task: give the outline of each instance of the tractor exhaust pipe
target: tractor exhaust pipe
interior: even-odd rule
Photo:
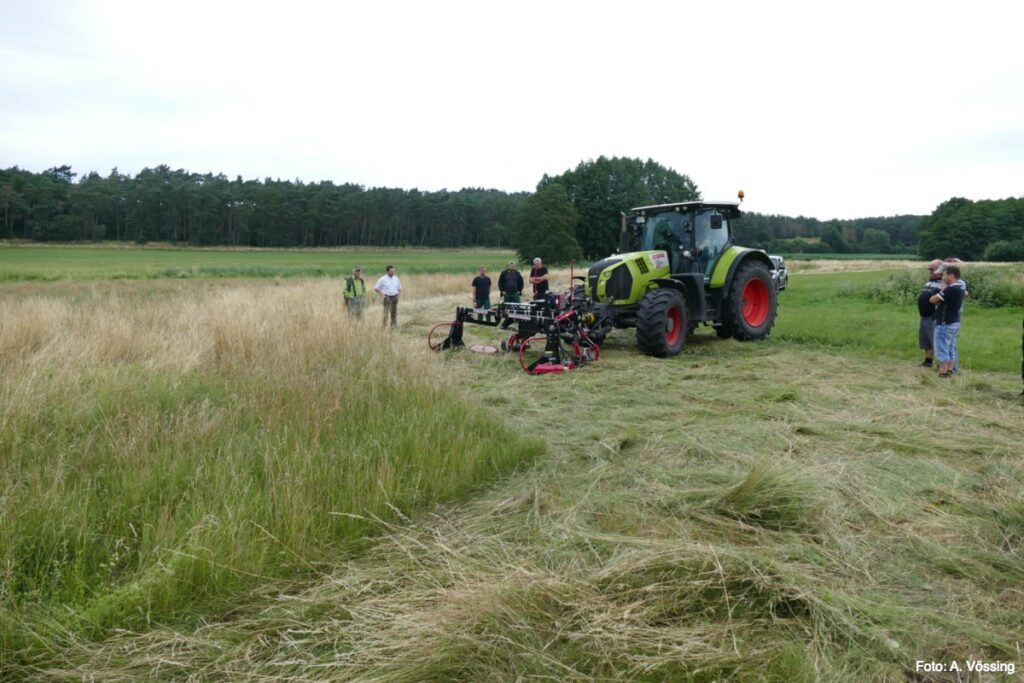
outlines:
[[[625,212],[620,212],[621,218],[620,240],[619,249],[619,253],[626,253],[630,250],[629,237],[627,226],[627,217]]]

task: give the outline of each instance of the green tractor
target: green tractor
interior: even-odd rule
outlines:
[[[591,265],[582,284],[573,287],[573,305],[583,310],[592,338],[599,344],[612,329],[636,327],[636,342],[640,352],[657,357],[671,357],[681,352],[687,336],[700,324],[713,325],[719,337],[753,340],[766,338],[775,322],[778,294],[771,275],[773,264],[765,252],[734,245],[732,223],[740,217],[739,202],[692,201],[635,208],[622,215],[620,252]]]

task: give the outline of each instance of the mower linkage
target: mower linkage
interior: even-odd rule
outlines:
[[[590,339],[575,310],[559,296],[549,293],[545,298],[522,303],[501,303],[489,309],[460,306],[456,308],[456,317],[453,322],[436,324],[428,336],[428,344],[435,351],[452,349],[464,346],[463,333],[466,324],[496,327],[504,323],[506,327],[516,323],[517,331],[500,344],[503,351],[518,352],[521,366],[530,374],[560,373],[598,359],[600,351],[599,346]],[[545,341],[545,350],[539,358],[529,364],[524,360],[524,353],[530,344]],[[432,341],[433,334],[446,326],[450,327],[447,336],[436,344]]]

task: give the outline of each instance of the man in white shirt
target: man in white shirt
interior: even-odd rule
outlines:
[[[393,265],[386,266],[386,274],[379,278],[374,288],[375,291],[382,296],[384,305],[384,315],[383,324],[387,325],[388,318],[390,313],[391,328],[397,328],[397,307],[401,286],[400,280],[395,274],[395,270]]]

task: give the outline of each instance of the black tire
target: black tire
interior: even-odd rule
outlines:
[[[578,303],[585,303],[586,299],[585,288],[583,284],[572,286],[570,301],[575,304]]]
[[[687,328],[687,313],[684,298],[678,290],[667,288],[659,288],[647,292],[642,300],[637,314],[636,337],[637,346],[642,353],[657,357],[670,357],[679,354],[685,343]]]
[[[750,260],[740,266],[735,273],[729,288],[729,295],[723,303],[721,325],[718,329],[719,337],[732,336],[741,341],[764,339],[768,336],[775,322],[777,311],[778,292],[771,277],[769,269],[759,261]]]

